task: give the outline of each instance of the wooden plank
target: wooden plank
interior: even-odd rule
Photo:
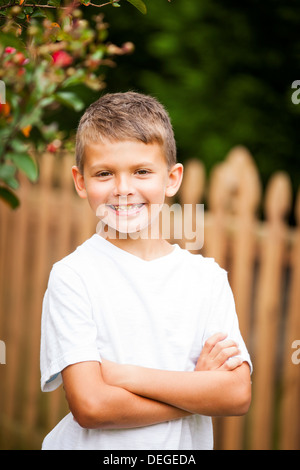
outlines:
[[[199,253],[203,245],[204,239],[204,222],[201,215],[202,208],[197,206],[203,199],[205,187],[205,171],[204,166],[199,160],[191,159],[185,165],[183,180],[179,192],[179,200],[181,207],[181,211],[178,211],[178,217],[182,220],[176,220],[175,225],[181,228],[181,240],[172,240],[172,242],[178,243],[181,247],[187,249],[193,253]]]
[[[1,277],[0,286],[0,339],[7,344],[8,328],[8,324],[10,317],[10,311],[9,307],[11,294],[10,293],[10,282],[12,278],[12,271],[11,266],[9,263],[10,254],[12,249],[11,223],[14,215],[13,212],[7,204],[0,200],[0,228],[1,238],[0,251],[0,279]],[[7,393],[7,387],[6,383],[7,377],[7,364],[0,364],[0,394],[1,398],[0,403],[0,413],[1,425],[4,419]],[[3,424],[0,427],[0,442],[6,442],[6,433]],[[6,351],[6,362],[8,360]]]
[[[7,286],[9,294],[9,304],[7,305],[9,312],[9,316],[7,319],[6,345],[7,351],[7,360],[5,382],[5,391],[4,408],[7,419],[11,421],[16,418],[16,413],[18,412],[19,396],[19,390],[22,385],[21,380],[22,376],[23,344],[25,339],[23,332],[26,321],[26,314],[24,310],[24,299],[26,292],[26,273],[25,264],[28,239],[28,209],[27,198],[29,186],[28,180],[23,175],[19,175],[20,185],[19,195],[21,203],[18,209],[10,214],[10,231],[8,252],[9,256],[8,262],[12,269],[8,271],[9,275]],[[9,442],[11,436],[6,435],[7,442]]]
[[[208,195],[208,201],[209,213],[205,213],[204,242],[203,252],[206,257],[213,257],[220,266],[226,269],[227,265],[228,241],[228,233],[227,229],[228,215],[228,206],[230,199],[230,194],[234,183],[230,169],[226,161],[215,166],[211,172]]]
[[[9,228],[10,214],[11,210],[9,206],[0,199],[0,340],[5,342],[6,338],[5,329],[6,323],[5,318],[6,320],[5,312],[7,312],[6,297],[7,287],[6,283],[7,275],[7,259],[6,259],[8,255],[7,251],[9,234]],[[4,376],[5,368],[0,366],[0,396],[4,398],[4,390],[5,392],[4,383],[5,385]],[[0,412],[3,412],[2,408],[4,403],[0,400]]]
[[[300,262],[300,191],[299,189],[295,210],[295,217],[297,224],[291,252],[290,264],[291,268],[291,279],[289,293],[289,306],[286,318],[286,328],[284,354],[284,371],[283,373],[282,396],[280,422],[280,449],[285,450],[300,450],[300,359],[300,355],[293,347],[294,342],[296,342],[298,351],[300,347]]]
[[[7,263],[6,259],[7,253],[7,246],[9,235],[9,223],[11,210],[9,206],[4,202],[0,199],[0,339],[3,340],[5,320],[4,314],[5,310],[5,305],[4,300],[5,294],[6,288],[5,290],[6,269]]]
[[[260,259],[260,269],[258,283],[258,291],[256,296],[255,327],[255,343],[253,386],[253,400],[251,414],[252,427],[251,432],[251,449],[266,450],[272,449],[272,432],[274,424],[274,415],[276,356],[278,343],[281,300],[282,274],[286,257],[286,233],[287,229],[284,219],[290,208],[291,200],[291,188],[290,181],[287,175],[283,173],[277,173],[272,177],[267,190],[265,205],[267,220],[264,239],[261,246]]]
[[[232,210],[234,215],[234,228],[231,238],[231,260],[228,268],[230,283],[233,291],[241,334],[249,350],[250,333],[251,307],[252,303],[254,271],[257,249],[257,223],[256,214],[261,196],[261,186],[257,169],[255,165],[252,157],[248,150],[240,146],[233,149],[227,157],[227,161],[235,178],[236,184],[233,196]],[[223,431],[221,449],[239,450],[243,448],[244,435],[243,431],[246,417],[232,417],[224,418],[222,425]]]
[[[32,288],[28,311],[28,319],[31,323],[31,328],[28,337],[28,356],[29,360],[25,395],[26,407],[24,417],[24,424],[29,434],[36,425],[38,413],[38,399],[40,392],[40,376],[39,359],[40,337],[40,328],[42,301],[46,287],[48,278],[48,251],[49,227],[51,218],[51,214],[49,210],[49,202],[51,198],[51,186],[54,163],[54,158],[53,154],[49,153],[43,155],[40,164],[39,196],[38,205],[35,209],[36,211],[37,220],[34,246],[31,246],[34,262],[30,268],[29,276],[30,274]]]

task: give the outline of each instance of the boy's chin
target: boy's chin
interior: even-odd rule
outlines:
[[[147,233],[148,235],[148,224],[142,227],[139,226],[135,227],[111,227],[113,226],[106,227],[106,233],[108,237],[115,238],[126,239],[128,238],[133,239],[137,239],[141,237],[142,236],[146,238],[148,238]]]
[[[141,238],[144,239],[156,238],[156,233],[157,231],[148,220],[147,223],[137,225],[119,226],[110,225],[101,221],[97,226],[96,232],[100,234],[106,238],[115,239],[129,239],[136,240]]]

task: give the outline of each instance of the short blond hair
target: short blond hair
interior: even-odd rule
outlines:
[[[90,105],[81,118],[78,127],[76,137],[76,164],[82,174],[84,163],[84,153],[85,145],[91,143],[95,143],[107,140],[111,142],[130,140],[136,140],[148,144],[157,143],[162,146],[165,155],[168,168],[172,167],[176,162],[176,146],[173,129],[171,123],[170,118],[166,110],[160,102],[152,96],[130,91],[131,92],[106,94]]]

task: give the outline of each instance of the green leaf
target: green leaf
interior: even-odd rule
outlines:
[[[49,0],[48,3],[49,6],[53,6],[58,7],[60,6],[61,2],[60,0]]]
[[[29,155],[26,153],[16,153],[10,152],[6,155],[6,159],[10,159],[17,167],[20,170],[24,172],[31,182],[32,181],[36,181],[38,176],[38,170],[37,165],[33,158]]]
[[[50,97],[46,97],[41,100],[40,103],[41,108],[44,108],[48,106],[54,102],[55,101],[53,97],[54,96],[48,96]]]
[[[143,14],[145,14],[147,13],[147,9],[145,3],[141,0],[126,0],[130,3],[136,8]]]
[[[11,191],[7,188],[0,186],[0,199],[2,199],[7,203],[9,204],[12,209],[16,209],[19,206],[20,202],[16,195]]]
[[[26,47],[24,43],[12,33],[6,33],[0,32],[0,43],[2,47],[9,47],[7,46],[13,47],[19,51],[23,51],[24,52],[26,51]]]
[[[28,144],[19,139],[15,138],[11,140],[10,145],[13,150],[18,153],[19,152],[24,153],[28,151]]]
[[[9,16],[11,14],[9,9],[5,9],[7,10],[3,10],[0,12],[1,16]],[[0,6],[4,6],[4,2],[0,1]]]
[[[2,153],[2,151],[4,147],[4,143],[9,137],[12,130],[10,127],[6,127],[4,128],[0,128],[0,156]]]
[[[33,13],[33,9],[30,5],[30,7],[25,6],[24,9],[24,13],[30,15]]]
[[[31,17],[33,18],[46,17],[46,14],[40,9],[37,10],[33,13],[32,13]]]
[[[104,55],[104,47],[102,46],[98,46],[98,48],[92,53],[91,58],[91,59],[98,60],[102,59]],[[82,71],[83,73],[83,70]]]
[[[64,81],[62,85],[62,88],[66,88],[69,86],[77,85],[78,84],[82,83],[85,75],[84,70],[83,70],[79,69],[81,70],[76,71],[73,75],[69,77],[65,80]]]
[[[31,95],[30,100],[26,105],[25,112],[22,117],[17,124],[20,129],[20,130],[27,126],[31,125],[33,127],[41,122],[42,112],[41,103],[34,103]]]
[[[66,91],[59,91],[61,92],[57,92],[54,96],[57,101],[75,110],[76,111],[81,111],[84,107],[84,103],[74,92]]]
[[[13,189],[17,189],[19,187],[19,183],[14,176],[15,176],[15,172],[16,170],[15,166],[5,164],[0,166],[0,180],[2,180],[2,181]]]

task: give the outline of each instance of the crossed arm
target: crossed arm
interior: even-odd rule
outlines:
[[[216,334],[207,341],[203,349],[193,372],[171,371],[166,371],[129,365],[121,365],[108,361],[79,363],[69,366],[62,371],[64,386],[70,409],[75,419],[82,427],[114,429],[140,427],[181,418],[197,413],[211,416],[222,415],[241,415],[247,412],[250,404],[251,396],[250,370],[248,365],[233,357],[239,353],[236,344],[230,340],[224,340],[225,336],[221,334]]]

